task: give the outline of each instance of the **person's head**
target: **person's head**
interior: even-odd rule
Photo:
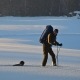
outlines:
[[[55,35],[57,35],[59,31],[60,30],[56,29],[53,31]]]
[[[20,65],[22,65],[23,66],[25,62],[24,61],[20,61]]]

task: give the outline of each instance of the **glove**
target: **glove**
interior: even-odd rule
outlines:
[[[56,43],[54,41],[53,45],[56,46]]]
[[[59,46],[62,46],[62,43],[60,43]]]

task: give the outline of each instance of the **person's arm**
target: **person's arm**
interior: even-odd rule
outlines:
[[[52,44],[52,35],[50,33],[48,36],[48,42],[51,46]]]
[[[56,39],[57,38],[52,36],[54,35],[50,34],[48,36],[48,43],[51,45],[58,45],[59,44],[56,40]]]
[[[58,43],[55,39],[55,43],[54,41],[55,45],[59,45],[59,41]]]
[[[48,43],[51,45],[56,45],[54,46],[58,45],[56,46],[62,46],[62,42],[60,45],[60,43],[56,41],[56,35],[53,39],[53,37],[50,33],[48,36]]]
[[[60,43],[56,41],[55,40],[55,44],[58,46],[62,46],[62,43]]]

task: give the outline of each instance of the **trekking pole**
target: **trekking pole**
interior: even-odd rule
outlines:
[[[58,54],[60,50],[60,46],[59,49],[57,45],[57,57],[56,55],[57,62],[57,66],[58,64]]]

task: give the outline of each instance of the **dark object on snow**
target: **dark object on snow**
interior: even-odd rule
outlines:
[[[44,43],[46,42],[46,39],[49,33],[53,33],[53,27],[51,25],[47,25],[45,29],[41,35],[40,40],[39,38],[39,42],[43,44]]]
[[[18,64],[12,65],[15,66],[24,66],[25,61],[24,63],[24,61],[20,61],[20,63]]]

